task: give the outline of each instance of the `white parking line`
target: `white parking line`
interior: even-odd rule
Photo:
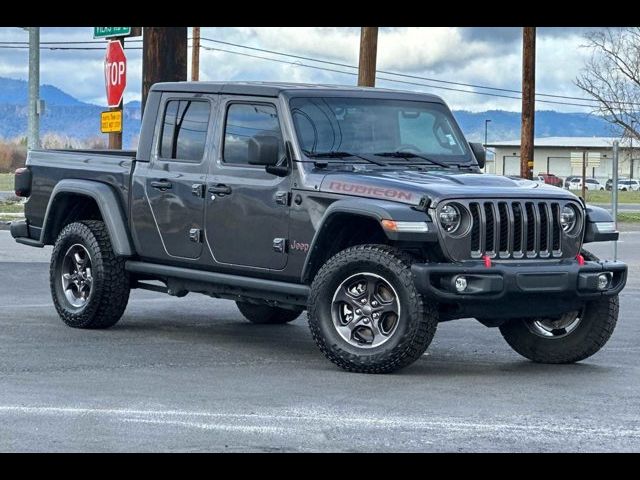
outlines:
[[[524,423],[516,422],[491,422],[471,421],[453,417],[390,417],[376,418],[372,416],[359,416],[353,412],[343,415],[337,412],[331,416],[322,411],[313,414],[312,408],[284,414],[275,412],[263,413],[218,413],[202,411],[176,410],[152,410],[117,408],[94,408],[37,406],[0,405],[0,415],[14,414],[38,416],[82,417],[86,416],[111,418],[124,423],[141,423],[177,426],[207,430],[233,430],[251,433],[289,434],[293,431],[308,432],[308,428],[372,428],[425,430],[429,431],[440,430],[448,432],[473,432],[478,434],[505,435],[511,434],[520,435],[525,434],[542,437],[575,435],[587,438],[600,437],[632,438],[640,440],[640,426],[618,425],[594,426],[584,425],[584,421],[578,420],[574,423],[550,423],[546,421],[537,421],[527,418]]]

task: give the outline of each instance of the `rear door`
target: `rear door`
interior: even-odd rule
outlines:
[[[209,131],[210,121],[213,117],[214,101],[201,95],[175,94],[163,94],[159,112],[162,119],[155,128],[156,148],[146,173],[145,186],[146,194],[152,213],[155,226],[159,232],[166,255],[165,259],[199,259],[203,248],[205,187],[208,164],[207,160],[208,144],[212,136]]]
[[[243,267],[278,270],[284,269],[287,262],[287,251],[286,244],[289,227],[290,176],[280,177],[265,172],[264,166],[248,165],[248,147],[250,139],[256,135],[277,136],[280,140],[280,157],[284,160],[284,150],[282,131],[277,99],[227,96],[221,99],[219,124],[221,144],[216,151],[216,158],[207,181],[206,239],[216,263]]]

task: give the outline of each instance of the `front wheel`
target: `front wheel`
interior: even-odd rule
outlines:
[[[535,362],[542,363],[574,363],[590,357],[601,349],[606,343],[612,334],[617,322],[619,310],[618,295],[610,297],[602,297],[586,303],[580,311],[574,312],[569,312],[558,318],[513,319],[500,327],[501,333],[509,345],[519,354]],[[581,250],[583,257],[589,261],[599,261],[598,257],[586,250]]]
[[[567,313],[558,318],[513,319],[501,326],[500,331],[505,340],[516,352],[534,362],[555,364],[572,363],[586,359],[600,350],[610,338],[616,325],[619,311],[618,295],[610,297],[603,297],[585,304],[581,311]]]
[[[422,355],[434,336],[438,320],[437,310],[434,305],[425,301],[415,287],[410,269],[412,257],[394,248],[382,245],[361,245],[346,249],[332,257],[320,270],[312,283],[308,312],[309,325],[315,342],[327,358],[340,367],[348,371],[366,373],[388,373],[409,365]]]

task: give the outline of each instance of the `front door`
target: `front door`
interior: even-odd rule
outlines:
[[[290,176],[280,177],[265,172],[265,167],[248,165],[248,147],[250,139],[256,135],[272,135],[283,139],[276,103],[262,99],[224,98],[220,111],[224,121],[220,123],[222,143],[217,150],[217,159],[207,180],[206,237],[208,245],[216,262],[229,265],[278,270],[284,269],[287,261],[286,242],[288,234]],[[280,154],[284,158],[284,148],[281,141]]]
[[[151,160],[145,181],[146,195],[168,259],[198,259],[202,253],[204,237],[204,213],[207,165],[205,157],[208,127],[213,104],[206,98],[184,97],[164,97],[160,111],[164,119],[159,125],[157,151]]]

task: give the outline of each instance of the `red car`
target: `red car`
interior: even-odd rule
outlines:
[[[539,173],[538,176],[542,181],[543,179],[545,183],[560,187],[562,187],[563,183],[562,179],[553,174],[547,173]]]

